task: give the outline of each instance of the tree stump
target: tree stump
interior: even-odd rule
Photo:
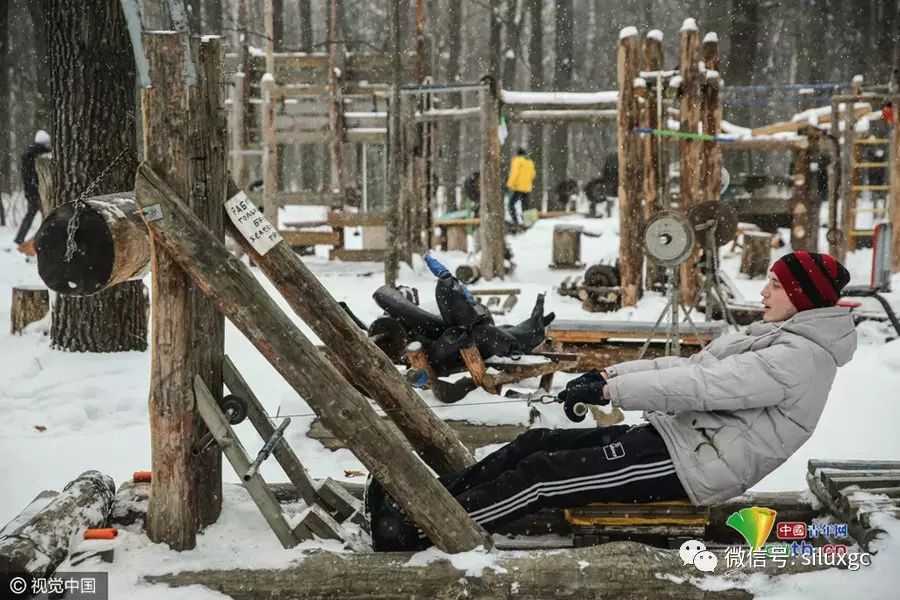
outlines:
[[[580,261],[581,257],[581,241],[582,227],[571,225],[558,225],[554,227],[553,236],[553,245],[552,249],[553,257],[552,268],[579,268],[581,265]]]
[[[772,234],[764,232],[745,231],[743,235],[743,243],[740,272],[752,278],[766,277],[770,263],[771,242]]]
[[[25,327],[29,324],[43,319],[49,311],[49,293],[46,288],[39,286],[15,286],[12,290],[11,319],[10,333],[19,335]]]

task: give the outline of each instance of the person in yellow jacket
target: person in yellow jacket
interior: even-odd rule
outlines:
[[[506,185],[509,193],[509,212],[513,223],[520,223],[520,218],[515,205],[521,200],[521,211],[523,212],[528,209],[528,196],[533,188],[533,183],[536,176],[535,164],[527,155],[526,148],[519,148],[516,155],[511,161],[509,174]]]

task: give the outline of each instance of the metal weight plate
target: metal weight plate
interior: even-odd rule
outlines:
[[[234,425],[241,423],[246,418],[248,410],[246,401],[238,396],[233,394],[229,394],[222,398],[219,404],[221,410],[225,414],[229,424]]]
[[[714,220],[716,228],[716,246],[721,246],[731,241],[737,231],[737,217],[732,209],[718,201],[707,201],[693,205],[688,211],[687,216],[698,236],[703,239],[709,223]]]
[[[669,210],[663,210],[655,214],[647,223],[644,233],[644,245],[646,253],[659,265],[667,267],[679,265],[689,257],[693,249],[694,243],[694,232],[690,222],[682,213]]]

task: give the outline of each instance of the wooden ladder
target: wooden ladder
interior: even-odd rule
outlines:
[[[857,216],[861,213],[872,213],[875,221],[884,218],[887,212],[887,195],[890,189],[889,181],[890,171],[886,151],[884,161],[863,161],[861,155],[863,146],[888,146],[890,140],[885,138],[854,139],[851,157],[851,167],[849,221],[851,225],[849,229],[849,248],[854,249],[858,247],[858,239],[863,238],[872,238],[873,228],[861,229],[857,227]],[[874,199],[872,208],[859,208],[858,204],[861,192],[865,191],[883,193],[885,197],[880,208]],[[861,175],[863,171],[871,173],[880,169],[885,173],[884,184],[875,185],[863,184]]]

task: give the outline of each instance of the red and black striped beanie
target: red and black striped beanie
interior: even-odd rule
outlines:
[[[778,278],[795,308],[799,311],[832,306],[838,301],[842,288],[850,281],[850,275],[846,268],[832,256],[828,254],[799,250],[779,258],[770,269]]]

